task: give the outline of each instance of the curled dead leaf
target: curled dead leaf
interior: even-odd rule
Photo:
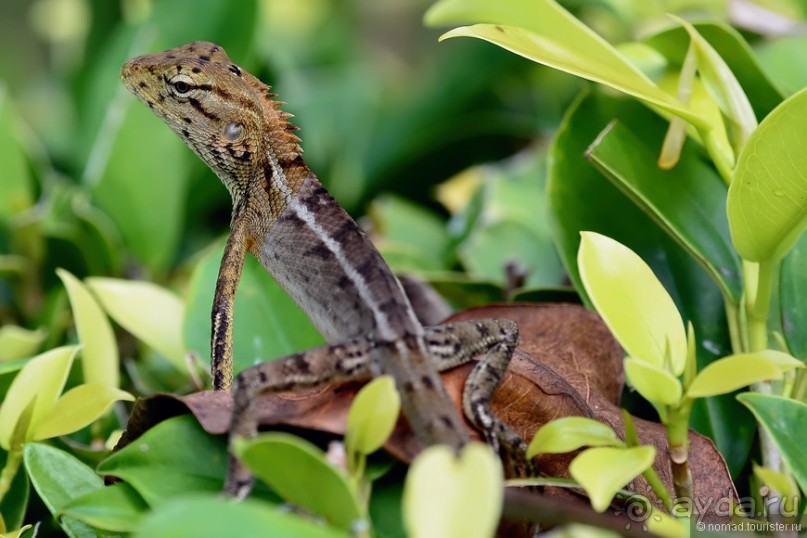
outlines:
[[[488,306],[469,310],[454,316],[447,321],[493,318],[511,318],[520,325],[521,341],[505,376],[491,401],[492,411],[528,441],[542,425],[554,419],[567,416],[585,416],[608,423],[622,438],[625,429],[618,403],[624,385],[623,352],[599,316],[578,305],[549,304]],[[348,383],[292,393],[267,394],[261,396],[257,404],[257,412],[261,426],[286,425],[342,435],[351,401],[362,384]],[[232,400],[229,393],[206,391],[185,396],[157,395],[138,400],[119,448],[158,422],[177,414],[191,412],[210,434],[224,434],[228,430]],[[695,487],[696,500],[702,500],[701,506],[716,507],[718,499],[737,499],[737,495],[724,461],[710,440],[696,432],[690,432],[690,466]],[[661,424],[634,418],[640,441],[656,448],[655,470],[668,488],[673,491],[672,477],[665,429]],[[421,449],[405,418],[401,418],[385,447],[394,457],[410,462]],[[473,365],[468,364],[442,374],[444,383],[457,408],[461,409],[461,396],[465,381]],[[536,461],[539,471],[550,476],[568,476],[568,465],[575,454],[541,455]],[[629,486],[636,492],[656,499],[645,480],[641,476]],[[558,490],[546,493],[574,499],[567,491]],[[473,435],[479,439],[479,434],[468,425]]]

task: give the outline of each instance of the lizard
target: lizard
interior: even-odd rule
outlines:
[[[421,446],[444,443],[457,451],[470,440],[468,430],[446,391],[438,373],[481,356],[465,383],[462,401],[463,413],[483,434],[496,453],[525,454],[525,442],[489,410],[489,398],[503,376],[519,338],[517,323],[511,320],[493,319],[425,327],[419,322],[401,284],[363,230],[323,187],[304,161],[296,128],[269,87],[230,60],[221,46],[199,40],[177,48],[130,59],[121,68],[122,84],[169,126],[215,173],[230,192],[233,206],[229,235],[219,269],[212,309],[211,370],[214,391],[232,389],[233,399],[230,440],[258,434],[254,403],[261,393],[286,391],[330,383],[367,379],[386,374],[392,376],[401,398],[401,408]],[[240,371],[233,383],[233,306],[246,254],[254,255],[311,320],[327,344]],[[224,494],[242,498],[251,492],[253,476],[230,454]]]

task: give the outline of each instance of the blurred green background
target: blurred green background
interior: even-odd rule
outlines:
[[[437,41],[442,30],[424,27],[422,19],[430,0],[4,0],[0,5],[0,324],[42,329],[31,352],[63,342],[70,323],[65,294],[53,271],[61,266],[79,277],[103,275],[155,281],[186,296],[191,276],[227,233],[230,211],[229,194],[214,175],[162,123],[123,89],[117,72],[126,58],[205,39],[222,45],[234,61],[272,85],[300,128],[307,162],[337,199],[370,231],[394,269],[426,275],[457,307],[514,297],[505,271],[508,264],[523,272],[531,298],[553,297],[568,284],[554,245],[544,197],[546,149],[556,126],[585,83],[476,40]],[[561,3],[614,43],[632,40],[669,23],[666,12],[721,20],[738,19],[734,2],[715,0],[568,0]],[[746,33],[773,79],[786,91],[801,87],[807,78],[805,65],[777,66],[777,58],[790,57],[804,45],[804,36],[767,37]],[[799,1],[759,0],[797,26],[806,8]],[[188,308],[201,322],[191,339],[203,342],[208,305],[193,304]],[[189,349],[205,348],[187,341]]]

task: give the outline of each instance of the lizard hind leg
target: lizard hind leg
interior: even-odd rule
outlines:
[[[237,438],[252,438],[257,434],[259,418],[256,407],[258,397],[262,394],[280,392],[334,383],[366,379],[370,377],[370,353],[374,344],[372,339],[355,339],[345,344],[326,345],[282,358],[262,363],[245,370],[236,377],[233,389],[233,403],[229,442],[230,452],[227,475],[223,492],[227,496],[243,499],[251,492],[253,480],[251,473],[232,455],[233,441]]]
[[[519,339],[518,326],[514,321],[506,319],[484,319],[486,320],[464,321],[426,328],[428,345],[440,371],[464,364],[476,357],[480,358],[467,378],[463,393],[463,410],[466,417],[482,433],[494,452],[501,454],[515,472],[531,473],[531,465],[526,460],[527,443],[490,410],[490,400],[505,373]]]

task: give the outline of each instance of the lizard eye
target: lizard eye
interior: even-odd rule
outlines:
[[[172,78],[169,82],[170,87],[173,93],[178,97],[184,97],[196,87],[191,78],[183,74],[178,74]]]
[[[174,84],[174,88],[177,93],[184,94],[189,92],[191,88],[191,87],[187,82],[183,81],[176,81]]]
[[[243,133],[243,125],[236,122],[232,122],[227,125],[224,130],[224,136],[228,141],[233,142],[237,141]]]

